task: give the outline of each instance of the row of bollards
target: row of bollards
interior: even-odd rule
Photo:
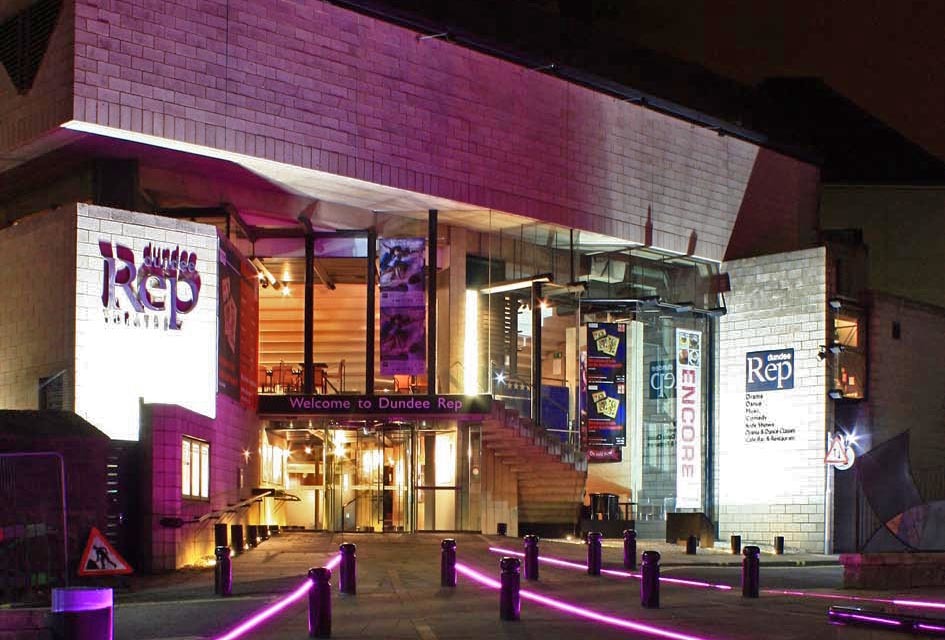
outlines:
[[[733,555],[741,555],[741,535],[730,535],[730,550]],[[784,555],[784,536],[775,536],[773,546],[775,555]]]
[[[214,594],[222,596],[230,596],[232,592],[232,555],[240,555],[244,550],[244,525],[219,523],[214,525],[215,560],[214,587]],[[246,544],[250,549],[255,547],[261,542],[280,533],[280,525],[245,525]],[[230,540],[226,539],[228,532]]]

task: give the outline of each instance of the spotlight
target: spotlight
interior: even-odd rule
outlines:
[[[827,347],[830,353],[835,355],[845,351],[845,346],[839,343],[830,343]]]
[[[829,307],[834,311],[838,311],[842,308],[843,304],[841,299],[837,298],[833,298],[828,301]]]
[[[832,389],[828,391],[828,396],[830,399],[837,400],[843,399],[844,395],[843,391],[840,389]]]

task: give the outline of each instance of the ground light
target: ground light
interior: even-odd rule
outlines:
[[[691,635],[657,627],[627,619],[607,615],[555,599],[541,595],[535,592],[522,589],[519,594],[522,599],[533,601],[556,610],[582,618],[599,622],[618,628],[625,629],[652,636],[674,640],[707,640],[707,637]],[[456,563],[457,572],[484,586],[494,589],[500,589],[500,582],[481,573],[462,563]]]
[[[303,584],[287,595],[254,614],[239,625],[221,636],[217,636],[214,640],[235,640],[242,637],[249,632],[253,630],[306,595],[312,589],[312,581],[306,579]],[[341,557],[340,553],[323,566],[329,569],[334,569],[340,563]]]
[[[762,589],[760,593],[776,596],[787,596],[864,602],[889,605],[907,608],[920,608],[940,610],[945,610],[945,602],[894,598],[885,598],[827,593],[821,593],[792,590]],[[732,590],[732,586],[684,579],[661,577],[660,581],[679,585],[706,588],[712,588],[720,590]],[[587,565],[545,556],[540,556],[538,560],[553,565],[586,571]],[[640,574],[614,570],[602,569],[602,573],[619,577],[628,577],[640,580]],[[491,552],[522,557],[525,553],[497,547],[488,547]]]

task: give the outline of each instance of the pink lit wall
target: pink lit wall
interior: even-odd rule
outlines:
[[[166,1],[160,13],[144,0],[102,5],[91,0],[76,0],[74,119],[249,155],[576,227],[714,259],[723,258],[759,148],[559,80],[437,39],[418,40],[416,33],[318,1],[234,0],[227,4]],[[812,204],[797,188],[817,182],[816,169],[795,160],[778,156],[792,178],[767,182],[773,200],[788,202],[784,215],[805,215]],[[645,237],[648,215],[653,235]]]

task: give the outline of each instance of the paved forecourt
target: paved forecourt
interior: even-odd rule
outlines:
[[[333,576],[332,638],[376,638],[432,640],[454,638],[616,638],[769,639],[882,637],[827,624],[826,611],[829,604],[857,604],[811,597],[764,594],[756,600],[741,597],[739,557],[703,549],[695,556],[686,556],[680,547],[641,540],[638,550],[656,549],[665,556],[665,577],[702,579],[735,588],[727,590],[662,583],[659,610],[640,607],[640,581],[615,575],[588,576],[585,571],[541,563],[539,582],[521,580],[521,588],[604,615],[656,628],[657,633],[581,618],[523,598],[520,621],[500,621],[498,591],[459,575],[457,588],[440,588],[440,542],[443,537],[456,537],[458,561],[498,581],[500,552],[490,551],[489,546],[522,551],[521,539],[475,535],[321,534],[299,532],[277,535],[253,550],[234,559],[233,597],[223,598],[213,596],[213,570],[180,572],[168,576],[136,578],[117,595],[117,637],[141,639],[216,638],[299,585],[309,567],[322,565],[335,555],[341,541],[357,544],[357,596],[338,595],[336,570]],[[809,575],[812,593],[841,592],[839,588],[823,589],[839,583],[839,567],[815,565],[836,562],[832,556],[761,556],[761,588],[775,588],[790,575],[792,589],[803,585]],[[243,638],[278,639],[307,637],[307,596]],[[585,563],[585,545],[542,540],[540,555]],[[607,543],[603,550],[603,568],[622,571],[622,548]],[[924,594],[945,601],[945,592],[932,590]],[[803,562],[803,566],[783,566]]]

